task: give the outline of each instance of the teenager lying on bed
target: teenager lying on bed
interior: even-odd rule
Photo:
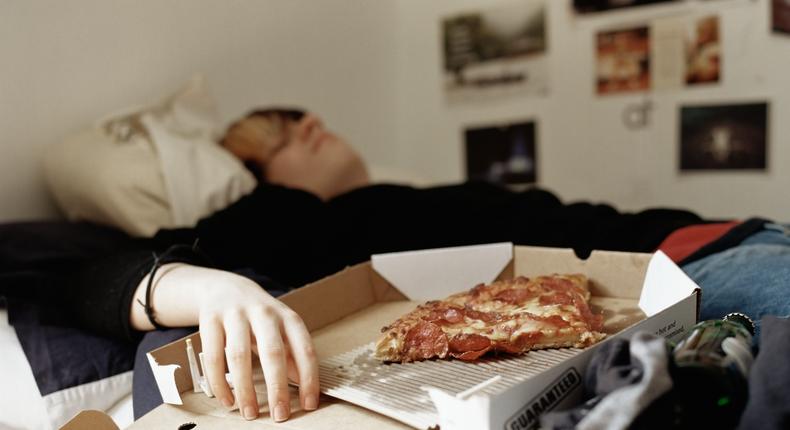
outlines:
[[[368,259],[372,253],[507,241],[517,244],[574,248],[582,256],[594,249],[651,252],[668,239],[667,248],[677,260],[693,261],[735,244],[764,225],[761,220],[740,224],[706,224],[699,216],[683,210],[653,209],[637,213],[621,213],[607,205],[584,203],[565,204],[548,191],[538,189],[516,192],[481,182],[421,189],[391,185],[371,185],[363,161],[347,143],[326,129],[317,117],[287,110],[258,111],[232,126],[223,140],[223,145],[258,171],[261,181],[257,189],[231,206],[199,222],[194,228],[161,231],[152,239],[138,240],[134,250],[93,262],[74,281],[75,306],[91,329],[118,336],[135,337],[136,333],[160,327],[199,327],[210,382],[217,399],[227,407],[237,401],[244,418],[253,419],[258,413],[251,375],[253,346],[257,346],[275,421],[289,418],[288,379],[299,382],[301,407],[311,411],[318,406],[319,391],[317,363],[310,337],[300,317],[268,293],[299,286]],[[223,375],[226,361],[236,388],[235,399]],[[145,298],[153,266],[159,266],[152,283],[152,296]],[[689,232],[696,242],[689,242]]]

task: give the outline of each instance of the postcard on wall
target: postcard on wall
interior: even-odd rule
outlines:
[[[474,128],[465,130],[466,167],[468,180],[480,180],[509,185],[535,183],[537,178],[536,137],[536,123],[529,121],[493,126]]]
[[[442,31],[444,58],[444,83],[447,99],[450,103],[488,99],[509,95],[530,94],[545,95],[548,91],[548,76],[546,18],[546,6],[543,0],[507,4],[445,18],[442,23]]]
[[[721,78],[722,49],[721,45],[719,17],[715,15],[691,17],[684,16],[665,18],[654,21],[651,25],[651,67],[652,89],[657,90],[679,89],[700,84],[720,83]]]
[[[652,86],[654,90],[682,89],[685,84],[685,78],[687,65],[686,58],[686,30],[688,19],[684,16],[659,19],[650,24],[652,37],[651,44],[651,64]]]
[[[680,171],[717,170],[765,170],[767,165],[768,107],[768,103],[761,103],[683,106],[680,110]]]
[[[574,10],[578,13],[600,12],[630,7],[647,5],[659,3],[676,2],[680,0],[573,0],[573,4]]]
[[[780,33],[790,34],[790,0],[772,0],[772,26],[774,31]]]
[[[600,32],[596,37],[597,47],[596,51],[597,63],[596,73],[597,79],[597,94],[608,94],[648,90],[650,86],[650,43],[649,30],[647,26],[628,29]]]
[[[686,56],[686,65],[685,82],[690,85],[704,83],[719,83],[721,72],[721,55],[722,51],[720,39],[719,20],[718,16],[712,15],[693,20],[687,29]]]

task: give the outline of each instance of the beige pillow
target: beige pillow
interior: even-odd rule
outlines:
[[[44,163],[46,180],[56,201],[69,220],[84,220],[117,227],[134,236],[151,236],[160,228],[174,226],[162,175],[152,143],[144,135],[134,134],[126,141],[119,140],[105,130],[97,127],[92,127],[66,139],[62,144],[52,146],[45,155]]]
[[[114,115],[50,148],[44,158],[45,176],[50,189],[60,207],[70,220],[84,220],[117,227],[134,236],[151,236],[161,228],[192,226],[200,219],[229,205],[251,191],[255,185],[255,179],[234,156],[215,142],[220,128],[214,100],[209,93],[202,78],[196,77],[189,81],[181,90],[148,107],[129,109],[124,114]]]

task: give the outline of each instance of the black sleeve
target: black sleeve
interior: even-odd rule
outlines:
[[[166,230],[158,232],[154,239],[160,249],[171,245],[197,242],[200,249],[217,268],[232,271],[251,269],[277,280],[288,286],[299,286],[337,268],[335,263],[342,258],[325,258],[330,255],[338,222],[326,203],[308,192],[269,184],[260,184],[253,192],[227,208],[200,221],[194,228]]]
[[[638,252],[653,252],[666,236],[678,228],[703,222],[698,215],[684,210],[657,208],[634,213],[621,212],[609,205],[584,202],[564,203],[555,195],[547,190],[532,188],[519,192],[483,182],[469,182],[462,184],[422,189],[391,186],[376,186],[363,188],[339,197],[330,202],[336,219],[342,220],[334,228],[345,228],[339,248],[345,252],[352,251],[348,263],[366,260],[373,253],[500,242],[511,242],[520,245],[573,248],[580,257],[586,257],[593,249]]]
[[[334,269],[320,267],[322,259],[315,252],[325,256],[323,249],[317,249],[316,244],[329,244],[320,237],[329,222],[322,214],[326,207],[321,200],[306,192],[264,184],[229,207],[202,220],[193,228],[160,230],[154,238],[136,240],[116,253],[87,261],[79,266],[69,280],[69,305],[74,311],[79,324],[92,331],[110,336],[131,339],[139,335],[130,326],[129,320],[134,292],[144,277],[151,271],[155,258],[160,257],[160,263],[181,262],[233,271],[251,269],[258,274],[263,274],[286,284],[283,288],[300,285]],[[304,261],[320,261],[315,264],[299,264]],[[310,221],[324,219],[319,223]]]
[[[108,336],[132,340],[140,335],[130,327],[130,312],[133,305],[143,305],[132,303],[134,293],[141,280],[151,271],[155,258],[159,257],[159,264],[182,262],[206,266],[211,264],[199,251],[187,246],[177,246],[159,253],[151,244],[147,243],[135,249],[104,257],[86,263],[75,273],[70,291],[70,305],[80,325],[94,332]]]

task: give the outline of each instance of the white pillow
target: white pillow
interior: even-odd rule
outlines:
[[[44,163],[47,182],[57,202],[70,220],[84,220],[115,226],[134,236],[151,236],[161,228],[193,226],[198,220],[233,203],[255,187],[255,179],[234,156],[216,143],[220,128],[215,103],[200,76],[189,81],[180,91],[149,107],[129,109],[123,114],[112,115],[92,127],[66,139],[63,143],[52,147],[45,155]]]

